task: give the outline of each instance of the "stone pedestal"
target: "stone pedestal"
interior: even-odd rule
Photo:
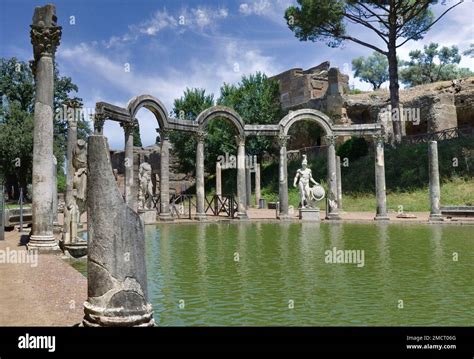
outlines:
[[[318,222],[320,222],[320,209],[318,208],[306,208],[302,209],[299,209],[299,219],[303,221]]]
[[[125,203],[115,181],[109,157],[109,150],[106,138],[100,135],[91,135],[88,140],[88,211],[88,298],[84,305],[84,318],[82,324],[86,326],[110,326],[114,327],[133,326],[154,326],[152,306],[148,301],[147,284],[147,275],[145,261],[145,244],[144,225],[136,212]]]
[[[156,224],[157,220],[157,213],[155,209],[148,209],[144,210],[139,208],[138,213],[141,219],[145,225],[150,224]]]
[[[41,7],[36,6],[31,27],[31,40],[34,52],[34,60],[32,64],[32,71],[35,77],[35,95],[34,118],[33,151],[32,192],[32,228],[29,242],[27,245],[28,249],[35,249],[43,251],[57,251],[59,247],[53,235],[53,193],[54,177],[52,173],[53,163],[53,125],[54,63],[53,58],[60,41],[62,27],[56,26],[56,17],[54,4]]]

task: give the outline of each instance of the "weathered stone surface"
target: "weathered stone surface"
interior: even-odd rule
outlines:
[[[299,210],[299,218],[303,221],[319,222],[321,221],[320,216],[320,209],[318,208],[302,208],[300,209]]]
[[[105,137],[98,135],[91,135],[88,141],[88,170],[89,174],[88,183],[88,239],[89,243],[88,260],[88,298],[84,305],[85,316],[83,322],[84,326],[149,326],[154,325],[151,306],[148,302],[147,291],[147,277],[144,259],[144,231],[143,224],[138,215],[124,201],[115,181],[108,155],[108,145]]]
[[[432,221],[442,221],[443,219],[441,212],[440,205],[441,198],[440,197],[440,182],[439,175],[438,152],[437,141],[431,141],[429,144],[429,188],[430,202],[431,208],[429,220]]]
[[[60,40],[61,28],[56,26],[55,5],[47,5],[43,7],[36,7],[31,28],[31,40],[33,45],[34,57],[32,68],[35,78],[35,86],[34,131],[33,139],[32,208],[33,218],[32,229],[27,249],[36,249],[44,251],[54,251],[60,249],[53,235],[53,188],[54,184],[53,165],[53,118],[54,66],[53,57]]]

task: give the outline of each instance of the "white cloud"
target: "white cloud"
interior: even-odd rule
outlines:
[[[208,93],[213,93],[216,98],[223,83],[237,83],[242,76],[261,71],[270,76],[282,71],[278,66],[275,58],[262,54],[259,49],[242,42],[232,41],[219,41],[213,47],[215,51],[210,58],[192,58],[181,69],[161,67],[159,74],[137,70],[131,61],[131,72],[125,72],[124,65],[121,61],[100,52],[98,48],[82,43],[73,47],[63,47],[58,56],[61,62],[79,72],[87,73],[87,78],[93,78],[99,89],[93,90],[92,94],[78,94],[85,98],[86,105],[94,108],[95,102],[104,101],[124,107],[130,98],[143,94],[151,94],[163,102],[169,112],[172,108],[174,100],[182,96],[185,88],[203,88]],[[145,116],[144,128],[141,132],[143,145],[154,143],[156,136],[156,122],[150,120],[150,115],[140,113],[139,119]],[[109,125],[104,128],[105,133],[109,138],[111,147],[121,148],[123,140],[116,126]],[[119,100],[115,98],[104,98],[103,94],[118,92],[125,93],[127,97]]]
[[[246,16],[253,15],[264,15],[264,14],[269,12],[271,8],[271,3],[267,0],[255,0],[255,1],[248,3],[241,3],[239,7],[239,12]]]
[[[140,24],[136,27],[140,33],[152,36],[162,30],[166,28],[176,28],[178,25],[178,21],[175,17],[171,15],[165,10],[163,11],[157,11],[153,14],[152,18],[145,21]]]

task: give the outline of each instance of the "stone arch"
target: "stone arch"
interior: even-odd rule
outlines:
[[[218,117],[227,119],[228,121],[232,123],[238,132],[239,135],[243,136],[245,132],[244,131],[244,123],[242,119],[239,114],[232,109],[224,106],[214,106],[205,110],[198,115],[197,120],[199,126],[199,130],[205,131],[209,121],[213,119]]]
[[[165,107],[162,102],[158,99],[151,95],[141,95],[133,98],[129,101],[127,107],[133,120],[138,112],[143,106],[154,114],[158,122],[160,130],[167,129],[169,128],[168,113]]]
[[[285,116],[279,123],[280,129],[280,133],[285,136],[288,135],[289,130],[293,124],[299,121],[306,120],[310,121],[315,122],[321,126],[327,136],[333,135],[333,125],[331,120],[328,116],[321,112],[317,110],[311,109],[299,109],[301,110],[292,111]]]

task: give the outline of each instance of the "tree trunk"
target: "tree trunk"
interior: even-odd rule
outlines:
[[[388,52],[389,74],[390,83],[389,87],[390,91],[390,101],[392,108],[392,114],[396,112],[397,116],[392,116],[393,136],[392,142],[397,144],[401,142],[401,116],[399,106],[399,93],[398,70],[398,63],[396,53],[395,40],[390,42]]]

